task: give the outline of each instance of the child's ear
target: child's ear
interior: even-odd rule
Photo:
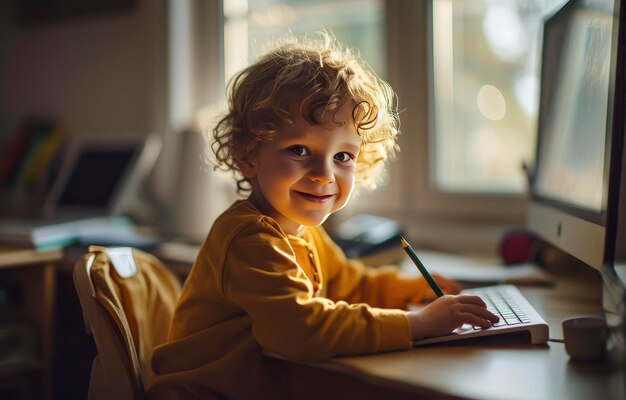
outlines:
[[[241,172],[244,177],[244,178],[251,179],[255,177],[256,175],[256,160],[253,159],[255,158],[248,158],[250,159],[242,160],[240,159],[236,161],[236,163]]]

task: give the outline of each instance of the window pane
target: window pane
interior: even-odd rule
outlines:
[[[534,157],[539,83],[540,35],[542,16],[562,0],[485,0],[481,1],[435,0],[433,4],[433,61],[434,149],[433,179],[439,189],[454,192],[487,192],[518,193],[524,191],[525,185],[522,162],[531,163]]]
[[[383,4],[380,0],[224,0],[225,28],[225,75],[226,79],[255,60],[271,40],[291,32],[298,37],[308,36],[315,37],[315,33],[324,29],[330,29],[340,41],[359,50],[362,56],[381,77],[385,77],[384,26]]]

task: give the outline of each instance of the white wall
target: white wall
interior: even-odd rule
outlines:
[[[163,131],[166,125],[166,67],[167,33],[166,18],[167,4],[165,0],[138,1],[134,9],[123,13],[81,17],[49,22],[28,26],[17,20],[16,0],[0,1],[0,135],[2,139],[15,132],[20,122],[25,116],[40,115],[56,117],[65,122],[71,134],[78,135],[155,132]]]

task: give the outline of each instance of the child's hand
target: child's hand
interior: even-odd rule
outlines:
[[[410,325],[412,341],[428,337],[433,337],[448,334],[458,327],[464,324],[468,324],[481,327],[483,329],[491,327],[491,324],[497,322],[499,318],[487,310],[484,302],[480,297],[472,295],[446,295],[437,299],[419,311],[415,311],[407,312],[407,317]]]
[[[456,281],[449,279],[443,277],[437,274],[432,274],[433,278],[442,291],[446,294],[459,294],[462,289],[462,285]],[[438,298],[437,297],[433,290],[429,288],[421,301],[430,302]]]

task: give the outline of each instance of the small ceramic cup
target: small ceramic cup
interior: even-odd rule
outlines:
[[[563,320],[562,325],[566,350],[571,359],[576,360],[594,360],[602,358],[605,354],[606,348],[607,327],[605,322],[602,318],[589,316],[585,317],[574,317]]]

